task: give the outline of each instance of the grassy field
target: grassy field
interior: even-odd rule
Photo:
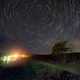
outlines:
[[[58,70],[61,71],[59,70],[63,71],[62,70],[70,72],[76,74],[80,74],[80,64],[53,64],[45,62],[39,61],[41,62],[36,61],[34,63],[33,61],[32,68],[36,69],[34,70],[39,70],[39,69],[44,67],[44,66],[48,67],[48,69],[52,71]]]

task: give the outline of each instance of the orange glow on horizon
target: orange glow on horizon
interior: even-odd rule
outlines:
[[[7,55],[6,55],[2,57],[2,61],[7,64],[12,64],[10,65],[14,64],[13,65],[22,64],[29,61],[30,60],[32,55],[27,51],[23,49],[19,48],[11,48],[13,49],[10,49],[7,51]],[[17,63],[18,64],[16,64],[16,63]]]

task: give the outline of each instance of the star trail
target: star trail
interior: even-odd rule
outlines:
[[[79,36],[80,30],[80,1],[78,0],[0,0],[0,32],[2,32],[6,34],[10,39],[10,40],[14,39],[18,41],[18,40],[23,42],[24,47],[25,47],[31,50],[34,55],[34,53],[41,54],[45,54],[50,53],[50,48],[51,44],[57,40],[61,40],[76,41],[75,39],[79,40],[80,38],[80,34]]]

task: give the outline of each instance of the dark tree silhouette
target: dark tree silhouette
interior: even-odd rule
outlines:
[[[67,45],[68,43],[68,41],[60,41],[56,43],[55,43],[53,47],[52,46],[52,50],[51,55],[55,57],[52,58],[57,58],[55,59],[64,63],[66,59],[64,58],[66,58],[65,54],[69,51],[71,51],[71,48]]]
[[[53,47],[52,48],[52,54],[56,54],[55,55],[64,53],[72,49],[68,46],[67,45],[68,42],[66,41],[61,41],[56,43],[55,43]]]

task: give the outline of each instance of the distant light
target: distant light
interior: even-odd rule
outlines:
[[[7,50],[7,55],[5,55],[1,57],[1,62],[2,60],[3,64],[11,64],[9,65],[13,64],[16,64],[16,61],[18,63],[25,62],[25,60],[29,60],[31,57],[31,53],[30,55],[27,51],[20,49],[12,49],[8,51]]]

